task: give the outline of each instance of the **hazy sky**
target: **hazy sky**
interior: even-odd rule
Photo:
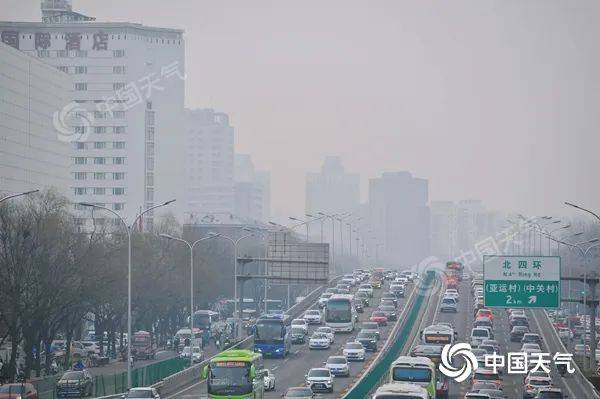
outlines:
[[[481,198],[489,208],[518,210],[533,214],[564,212],[562,200],[578,201],[600,211],[599,179],[600,57],[598,49],[600,1],[507,1],[423,1],[325,1],[73,0],[74,9],[104,21],[127,21],[186,30],[186,102],[188,107],[211,107],[228,113],[236,129],[237,151],[251,153],[258,167],[272,170],[273,211],[280,215],[303,214],[305,171],[318,170],[325,155],[341,155],[348,170],[361,174],[364,199],[369,178],[386,171],[408,170],[430,180],[430,200]],[[40,20],[39,0],[0,0],[0,20]]]

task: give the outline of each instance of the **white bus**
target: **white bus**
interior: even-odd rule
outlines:
[[[424,329],[421,333],[421,339],[423,344],[436,344],[440,345],[453,344],[456,337],[456,333],[452,328],[442,325],[430,325]]]
[[[325,318],[326,326],[331,327],[336,332],[350,332],[354,331],[355,323],[358,314],[355,309],[353,299],[353,295],[349,294],[333,294],[327,301],[325,312]]]
[[[404,383],[415,384],[424,388],[428,393],[430,398],[435,398],[437,385],[436,370],[436,366],[429,358],[423,357],[399,356],[391,365],[389,375],[389,383]]]

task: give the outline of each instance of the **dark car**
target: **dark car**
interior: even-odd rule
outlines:
[[[395,307],[396,306],[398,305],[398,300],[395,294],[391,292],[387,292],[389,293],[385,293],[381,296],[381,300],[388,299],[392,301],[393,301]]]
[[[528,332],[524,334],[522,338],[521,343],[525,344],[526,343],[535,343],[542,347],[542,341],[541,337],[537,334]]]
[[[526,326],[514,326],[511,331],[510,334],[510,341],[513,342],[521,342],[522,338],[523,338],[524,334],[529,333],[529,328]]]
[[[377,337],[375,332],[361,330],[358,334],[356,340],[362,344],[365,348],[365,350],[369,351],[374,352],[378,350]]]
[[[291,340],[292,344],[304,344],[306,341],[306,333],[304,329],[300,328],[292,328],[291,331]]]
[[[525,326],[529,327],[528,318],[525,316],[515,316],[510,318],[509,323],[509,324],[511,328],[515,326]]]
[[[69,371],[64,374],[56,384],[57,397],[61,398],[66,397],[74,397],[91,396],[93,392],[93,384],[91,375],[86,369],[81,371]]]
[[[359,313],[363,313],[364,311],[364,303],[363,305],[362,301],[356,301],[355,304],[355,310]]]
[[[390,292],[394,294],[397,298],[401,298],[405,296],[405,291],[403,287],[401,286],[394,286],[390,288]]]
[[[392,305],[382,304],[379,309],[385,313],[388,320],[392,321],[396,321],[397,317],[396,308]]]
[[[300,399],[308,399],[313,398],[316,396],[309,387],[293,387],[288,389],[284,395],[281,396],[285,399],[291,398]]]

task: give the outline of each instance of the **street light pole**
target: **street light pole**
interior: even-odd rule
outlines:
[[[212,233],[212,232],[208,234],[212,237],[220,237],[225,239],[232,243],[234,250],[234,326],[235,324],[234,333],[236,339],[239,335],[239,324],[241,317],[240,313],[243,307],[238,306],[238,296],[237,279],[238,273],[237,269],[238,261],[238,246],[239,242],[254,235],[254,233],[248,234],[241,237],[237,239],[232,238],[219,233]]]
[[[116,216],[126,228],[128,239],[128,295],[127,318],[127,328],[128,332],[127,343],[127,379],[128,389],[132,388],[131,375],[131,354],[132,332],[132,252],[132,244],[131,246],[132,232],[133,228],[137,222],[145,214],[153,210],[170,204],[176,201],[175,199],[150,207],[139,214],[129,226],[124,218],[114,211],[106,207],[90,203],[80,202],[79,205],[87,207],[90,207],[104,210]]]
[[[336,269],[335,258],[335,218],[339,215],[335,214],[330,215],[322,212],[318,212],[318,214],[324,218],[328,218],[331,220],[332,224],[332,236],[331,234],[332,240],[331,247],[332,261],[332,265],[335,273]]]
[[[195,246],[199,243],[206,240],[213,238],[214,237],[205,237],[197,240],[192,243],[186,240],[172,236],[168,234],[160,234],[159,236],[166,239],[181,242],[187,245],[189,249],[190,253],[190,350],[191,348],[194,336],[193,330],[194,322],[194,262],[193,251]],[[194,366],[193,365],[193,356],[191,351],[190,354],[190,367]]]
[[[0,199],[0,203],[1,203],[7,200],[18,197],[28,195],[39,192],[39,190],[35,189],[37,190],[33,190],[25,192],[18,193],[7,195],[1,198]]]

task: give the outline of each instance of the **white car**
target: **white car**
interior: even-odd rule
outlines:
[[[329,349],[331,345],[331,341],[327,335],[323,333],[316,332],[310,337],[309,342],[309,349]]]
[[[126,395],[123,395],[124,398],[142,398],[161,399],[160,395],[156,388],[148,387],[140,387],[136,388],[131,388]]]
[[[563,342],[567,341],[573,338],[573,334],[571,330],[571,329],[564,327],[560,327],[558,330],[558,334],[560,338]]]
[[[542,353],[541,349],[539,345],[535,343],[526,343],[524,344],[523,344],[519,352],[525,353],[529,356],[530,356],[535,353]]]
[[[319,307],[322,308],[326,306],[328,299],[334,294],[326,292],[322,294],[318,300]]]
[[[323,391],[328,392],[333,392],[333,376],[328,368],[311,368],[306,376],[306,385],[310,387],[313,392]]]
[[[322,327],[317,328],[316,332],[320,333],[324,333],[330,340],[330,343],[333,344],[335,340],[335,336],[334,331],[331,327],[324,326]]]
[[[350,367],[348,361],[345,356],[330,356],[325,363],[325,367],[329,369],[331,373],[335,376],[343,376],[350,377]]]
[[[316,309],[310,309],[305,312],[304,316],[304,320],[306,320],[308,324],[321,324],[322,322],[322,316],[320,311]]]
[[[267,369],[262,369],[264,370],[259,370],[258,374],[263,376],[264,386],[265,391],[273,391],[275,388],[275,377],[271,371]]]
[[[523,398],[534,398],[540,388],[548,388],[552,386],[552,381],[551,377],[530,377],[525,380]]]
[[[373,289],[371,284],[361,284],[358,289],[358,291],[362,291],[367,293],[370,296],[368,297],[373,297]]]
[[[347,342],[344,346],[343,351],[343,355],[350,361],[364,361],[366,356],[366,351],[364,347],[360,342],[356,341]]]
[[[446,289],[445,294],[444,292],[444,297],[452,297],[456,299],[458,302],[460,295],[456,289]]]
[[[307,320],[303,319],[293,319],[291,323],[291,327],[294,328],[296,328],[303,329],[307,335],[308,331],[308,324]]]

